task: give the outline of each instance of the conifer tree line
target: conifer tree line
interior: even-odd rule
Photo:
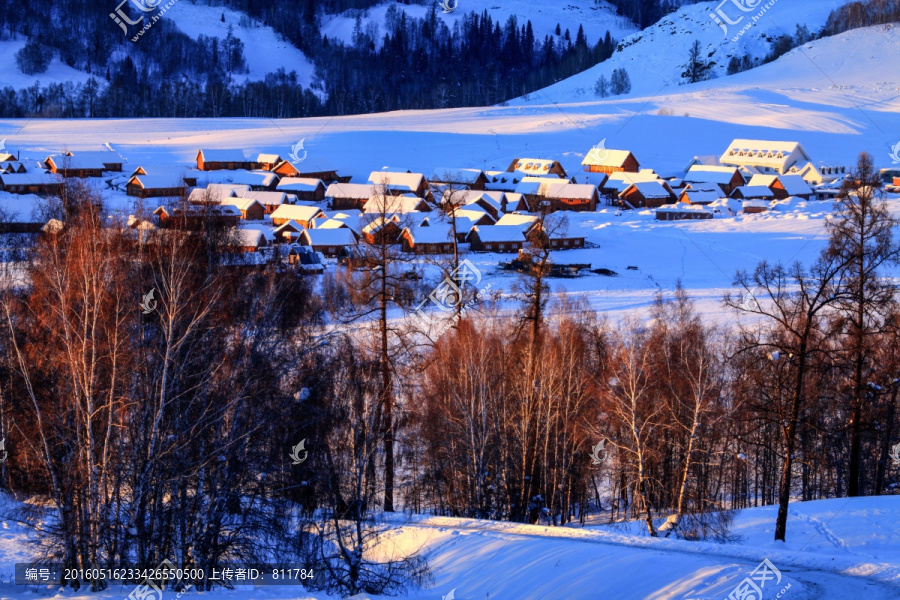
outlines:
[[[195,39],[185,33],[190,24],[177,23],[177,10],[164,16],[135,44],[108,17],[113,8],[105,1],[76,2],[69,0],[49,6],[0,0],[0,37],[15,40],[27,35],[28,43],[16,54],[17,67],[36,78],[34,84],[22,90],[7,85],[0,89],[0,117],[292,117],[493,104],[534,91],[582,71],[611,56],[616,44],[608,33],[600,40],[588,40],[581,26],[560,27],[556,34],[537,38],[530,22],[520,23],[514,16],[500,23],[487,12],[468,14],[451,29],[438,17],[436,4],[423,19],[410,18],[395,7],[389,10],[386,24],[369,21],[361,3],[315,3],[292,1],[282,3],[222,2],[212,4],[241,10],[274,29],[313,60],[317,72],[311,84],[300,84],[293,66],[273,56],[273,71],[260,81],[238,83],[232,78],[247,72],[244,43],[229,32],[225,40],[201,35]],[[319,27],[329,12],[354,8],[361,9],[351,43],[344,43],[321,34]],[[44,85],[39,79],[53,57],[89,75],[87,81]]]
[[[282,257],[263,264],[231,251],[238,244],[213,216],[190,227],[141,232],[105,220],[97,195],[75,182],[43,209],[64,224],[54,233],[9,237],[0,286],[0,431],[10,455],[0,465],[4,490],[22,501],[15,518],[35,525],[44,558],[72,567],[175,564],[208,569],[238,562],[310,562],[322,575],[306,584],[335,593],[400,593],[430,580],[424,555],[380,551],[390,528],[383,513],[396,511],[555,525],[591,520],[638,520],[650,535],[728,541],[733,509],[778,504],[774,537],[785,541],[792,533],[787,517],[791,501],[896,493],[900,477],[895,448],[900,440],[900,312],[890,274],[900,259],[900,248],[870,155],[862,154],[826,226],[830,241],[810,263],[761,263],[734,276],[735,293],[722,299],[731,318],[716,323],[700,314],[683,288],[659,296],[649,311],[611,319],[579,299],[551,294],[548,241],[537,235],[523,257],[524,270],[506,298],[464,287],[462,294],[478,310],[450,311],[451,327],[434,329],[413,309],[435,284],[407,275],[419,267],[386,236],[375,236],[360,257],[362,269],[339,269],[323,277],[303,276]],[[381,212],[366,214],[373,224],[395,209],[385,181]],[[556,212],[539,216],[545,233],[566,225]],[[466,255],[431,258],[451,275]],[[213,580],[168,583],[211,589]]]

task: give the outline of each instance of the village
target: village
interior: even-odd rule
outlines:
[[[591,247],[591,243],[563,226],[546,227],[545,215],[567,211],[592,212],[607,206],[619,211],[654,211],[657,221],[709,219],[767,212],[779,202],[796,198],[806,201],[835,199],[851,170],[849,166],[816,163],[799,142],[735,139],[720,156],[694,156],[681,176],[663,176],[642,164],[632,151],[595,147],[586,152],[580,165],[564,165],[556,159],[516,158],[505,171],[437,167],[426,173],[390,167],[363,175],[347,176],[332,170],[304,168],[303,160],[290,160],[276,154],[257,154],[245,149],[198,149],[195,164],[168,168],[128,166],[127,159],[114,151],[64,151],[40,161],[20,161],[18,155],[0,154],[0,194],[57,196],[68,178],[105,183],[105,189],[124,193],[142,209],[123,216],[127,227],[144,231],[159,228],[197,230],[209,219],[233,231],[231,251],[256,254],[256,265],[284,256],[304,270],[321,273],[328,259],[353,266],[368,245],[389,244],[409,254],[442,254],[461,246],[473,252],[516,253],[538,239],[553,251]],[[6,232],[55,232],[65,224],[43,222],[21,212],[2,226]],[[900,172],[882,170],[889,191],[900,185]]]

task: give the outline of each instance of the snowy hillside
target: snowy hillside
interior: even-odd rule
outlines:
[[[626,18],[616,15],[614,7],[604,2],[598,4],[592,0],[571,0],[564,2],[545,3],[537,6],[533,3],[514,0],[461,0],[453,12],[446,13],[438,8],[437,15],[452,29],[454,23],[459,22],[467,13],[487,11],[495,22],[503,26],[510,16],[515,16],[520,26],[531,20],[536,40],[541,40],[548,35],[553,35],[558,23],[563,34],[568,28],[573,41],[580,24],[583,28],[590,44],[596,43],[609,30],[612,37],[619,40],[637,31],[637,27]],[[352,35],[357,15],[361,16],[363,27],[375,22],[379,33],[375,38],[380,40],[385,32],[385,17],[390,7],[395,7],[413,18],[422,18],[431,12],[432,5],[409,5],[396,2],[388,2],[364,11],[349,10],[339,15],[328,16],[323,21],[321,32],[329,38],[336,38],[348,43],[352,42]]]
[[[261,80],[267,74],[282,68],[287,72],[296,71],[299,83],[307,88],[311,84],[314,73],[314,65],[304,54],[271,28],[251,19],[245,14],[228,8],[208,6],[178,1],[167,14],[166,19],[170,16],[181,31],[195,39],[201,35],[218,38],[224,40],[230,29],[233,35],[242,41],[244,45],[243,53],[250,73],[233,75],[238,83],[248,80]]]
[[[793,36],[798,24],[806,26],[810,32],[817,32],[824,24],[831,11],[845,4],[845,0],[811,0],[807,2],[776,2],[749,30],[738,36],[742,27],[750,22],[757,12],[749,13],[736,25],[729,26],[727,36],[709,15],[722,3],[708,2],[684,6],[652,26],[621,41],[615,54],[608,60],[586,71],[513,103],[543,103],[549,98],[555,102],[590,100],[595,99],[594,86],[602,75],[609,81],[614,69],[625,68],[630,76],[633,96],[653,95],[677,87],[682,81],[681,75],[687,63],[690,49],[695,40],[700,42],[700,57],[713,63],[712,76],[725,76],[730,58],[748,56],[761,60],[771,49],[773,39],[783,34]],[[726,14],[733,22],[742,14],[729,3],[722,9],[735,14]],[[805,69],[795,74],[801,75]]]

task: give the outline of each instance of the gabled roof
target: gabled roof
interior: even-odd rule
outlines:
[[[788,166],[788,161],[792,163],[801,160],[810,160],[809,156],[799,142],[785,141],[776,141],[741,139],[734,139],[719,160],[722,164],[747,165],[756,165],[765,166],[782,170]]]
[[[278,154],[264,153],[260,153],[254,158],[252,162],[271,164],[278,164],[282,162],[282,158]]]
[[[592,148],[580,163],[585,166],[598,166],[614,168],[622,168],[629,156],[633,156],[631,152],[626,150],[618,150],[598,148]]]
[[[736,173],[740,176],[740,174],[736,167],[693,165],[682,179],[686,182],[691,183],[713,183],[725,185],[730,183],[734,177]]]
[[[525,242],[525,231],[523,227],[516,225],[493,225],[491,226],[474,226],[470,235],[474,235],[477,232],[479,239],[483,242]]]
[[[779,178],[786,191],[789,196],[796,196],[809,195],[813,193],[812,189],[804,179],[802,175],[796,174],[780,175]]]
[[[510,214],[512,213],[502,216],[496,223],[497,225],[504,226],[508,225],[521,226],[527,226],[529,227],[538,221],[538,217],[533,215]]]
[[[249,171],[242,169],[226,170],[204,171],[197,172],[197,176],[198,184],[201,180],[210,183],[229,184],[270,187],[272,183],[278,180],[278,175],[270,171],[260,170]]]
[[[744,198],[770,198],[774,196],[773,192],[769,187],[761,185],[752,186],[748,186],[737,187],[732,194],[732,198],[739,193]]]
[[[357,244],[357,239],[352,230],[345,228],[335,228],[333,229],[307,229],[302,232],[300,239],[308,245],[315,246],[332,246],[337,247]]]
[[[686,188],[682,193],[681,198],[687,197],[687,198],[691,204],[709,204],[723,197],[721,189],[711,190],[713,189],[704,189]]]
[[[291,177],[284,177],[278,184],[276,189],[282,191],[313,192],[320,187],[324,187],[324,183],[320,179]]]
[[[557,199],[592,199],[597,192],[596,186],[588,184],[575,184],[562,182],[564,183],[542,184],[538,194],[543,197]]]
[[[325,193],[326,198],[334,198],[369,199],[375,192],[375,186],[372,184],[332,183],[328,187]]]
[[[436,223],[425,226],[406,227],[404,231],[412,240],[413,244],[429,244],[452,243],[453,239],[453,233],[451,223]]]
[[[631,184],[618,195],[623,198],[630,188],[634,188],[645,198],[671,198],[672,194],[670,190],[662,180],[654,180],[650,181],[639,181]]]
[[[265,234],[262,230],[254,228],[237,228],[232,231],[234,232],[236,245],[243,247],[258,247],[266,244],[267,238]]]
[[[417,192],[424,181],[424,176],[420,173],[409,173],[385,171],[374,171],[369,175],[368,184],[385,185],[391,189],[399,189]]]
[[[220,203],[221,206],[229,205],[237,207],[240,211],[245,211],[252,207],[254,204],[259,205],[262,209],[262,205],[259,201],[250,198],[236,197],[224,198]]]
[[[769,188],[773,185],[780,179],[779,176],[775,175],[755,174],[746,185],[749,187],[763,186]]]
[[[308,222],[322,212],[319,208],[314,206],[294,205],[282,204],[271,213],[271,219],[288,219]]]

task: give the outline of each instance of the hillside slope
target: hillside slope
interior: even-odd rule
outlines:
[[[631,96],[640,96],[656,94],[676,87],[683,82],[682,74],[688,61],[690,49],[695,40],[700,42],[700,55],[704,60],[715,63],[711,71],[712,77],[725,76],[730,58],[747,56],[760,61],[772,49],[772,40],[781,35],[794,35],[798,25],[805,25],[813,34],[823,26],[830,12],[844,4],[846,0],[811,0],[807,2],[776,2],[749,30],[738,36],[742,26],[750,22],[752,18],[746,17],[737,25],[729,27],[727,36],[709,15],[722,3],[713,1],[683,6],[654,25],[621,41],[617,50],[610,59],[583,72],[524,98],[516,100],[510,104],[543,103],[549,98],[554,102],[569,102],[595,99],[594,86],[602,75],[609,81],[615,69],[624,68],[628,72],[632,86]],[[740,13],[729,4],[722,10],[727,10],[726,15],[735,20]]]

